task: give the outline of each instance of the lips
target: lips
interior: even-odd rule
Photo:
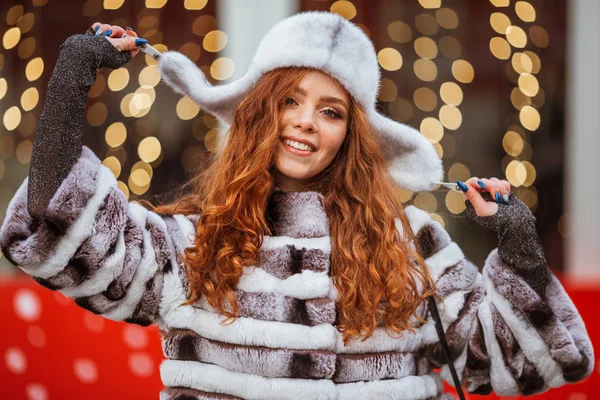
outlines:
[[[289,137],[281,137],[282,141],[287,139],[290,140],[295,141],[300,143],[305,144],[316,150],[317,148],[313,143],[308,140],[306,140],[298,138],[291,136],[287,136]]]
[[[282,138],[281,143],[285,150],[296,155],[301,156],[305,156],[303,157],[310,156],[317,151],[310,151],[300,150],[288,145],[284,141]]]

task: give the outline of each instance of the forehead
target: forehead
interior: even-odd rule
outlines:
[[[300,82],[299,86],[307,91],[309,95],[313,94],[318,96],[319,95],[325,94],[339,97],[347,101],[349,97],[347,92],[342,85],[338,83],[335,79],[325,73],[318,71],[309,71]]]

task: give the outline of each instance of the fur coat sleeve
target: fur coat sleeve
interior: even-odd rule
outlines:
[[[501,395],[532,394],[586,378],[594,370],[594,354],[585,326],[578,312],[561,284],[547,267],[535,228],[535,220],[528,207],[512,194],[508,206],[501,205],[498,213],[494,216],[481,218],[475,215],[471,203],[467,204],[468,215],[482,225],[495,230],[500,238],[499,247],[490,252],[481,271],[469,260],[440,224],[431,218],[428,213],[413,206],[406,209],[421,252],[435,281],[438,292],[444,300],[438,304],[447,338],[457,372],[466,391],[475,394],[488,394],[494,392]],[[423,347],[424,355],[435,367],[442,367],[441,375],[449,384],[454,385],[441,345],[436,341]]]

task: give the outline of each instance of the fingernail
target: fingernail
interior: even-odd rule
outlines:
[[[126,27],[126,30],[134,31],[133,28],[129,27]]]
[[[503,194],[505,195],[502,195],[502,198],[503,202],[507,205],[509,205],[508,199],[508,195],[507,194]]]
[[[137,38],[136,40],[135,38],[135,45],[138,46],[142,46],[146,44],[148,40],[144,39]]]
[[[92,28],[94,29],[92,30],[97,31],[100,26],[99,25]]]
[[[98,29],[95,34],[95,36],[101,36],[103,34],[103,30],[102,29]]]
[[[460,188],[462,191],[466,193],[468,191],[468,187],[462,182],[459,180],[458,179],[457,184]]]
[[[480,180],[477,181],[477,182],[481,187],[485,189],[486,187],[486,185]]]
[[[112,30],[110,29],[106,32],[105,36],[109,36],[112,32]]]
[[[496,202],[500,202],[501,200],[500,193],[498,192],[496,192],[495,197]]]

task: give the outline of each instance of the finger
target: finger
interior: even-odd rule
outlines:
[[[96,31],[96,36],[105,35],[110,29],[111,25],[105,24],[101,24],[99,28]]]
[[[128,35],[133,36],[137,38],[138,36],[136,32],[130,27],[126,27],[126,29],[125,30]]]
[[[116,25],[112,25],[110,29],[112,32],[109,36],[113,38],[120,38],[125,31],[126,30],[121,27]]]
[[[498,205],[494,202],[489,202],[484,199],[479,191],[471,184],[465,184],[467,191],[462,193],[464,200],[469,200],[475,210],[475,211],[478,216],[487,216],[492,215],[496,213],[498,209]]]
[[[497,190],[497,194],[495,193],[494,192],[494,197],[498,203],[499,202],[500,202],[504,204],[508,204],[508,191],[505,186],[498,178],[493,177],[489,179],[493,183]]]
[[[91,26],[94,31],[98,31],[97,30],[101,25],[101,23],[100,22],[96,22],[91,25],[93,26]]]
[[[466,182],[473,186],[474,187],[478,190],[482,191],[487,189],[484,183],[477,177],[471,177],[473,178],[469,178]]]
[[[127,37],[119,38],[107,38],[115,47],[121,51],[130,51],[135,50],[139,51],[139,48],[136,46],[135,42],[135,38],[130,36],[125,36]]]

